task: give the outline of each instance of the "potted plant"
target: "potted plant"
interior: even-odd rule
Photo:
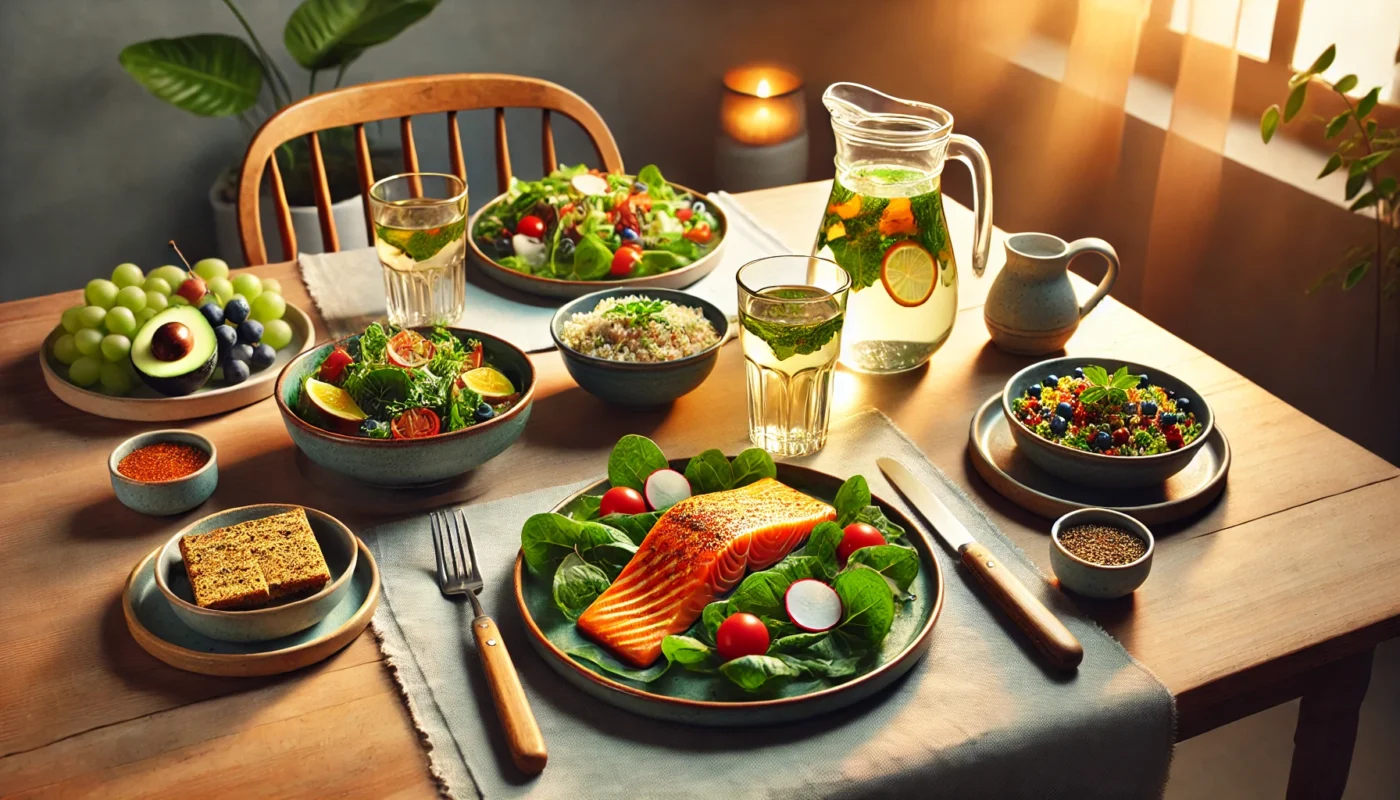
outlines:
[[[233,0],[222,0],[248,37],[206,33],[134,43],[121,50],[119,61],[124,70],[152,94],[178,108],[200,116],[237,118],[249,137],[266,118],[299,98]],[[348,68],[369,48],[388,42],[437,7],[442,0],[303,0],[293,11],[284,28],[283,43],[291,57],[308,72],[306,96],[315,93],[319,73],[334,71],[333,88],[340,86]],[[350,128],[322,131],[320,138],[333,203],[332,210],[343,248],[367,246]],[[317,251],[321,240],[312,190],[308,142],[301,138],[283,145],[277,153],[300,250]],[[242,263],[236,216],[237,167],[232,167],[219,176],[210,190],[219,255],[229,262]],[[276,235],[269,201],[262,204],[264,234]]]

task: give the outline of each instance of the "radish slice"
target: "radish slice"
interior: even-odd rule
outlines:
[[[814,633],[827,631],[840,622],[843,612],[843,605],[836,591],[826,584],[814,579],[802,579],[791,584],[785,594],[785,605],[788,616],[799,629]]]
[[[645,482],[644,491],[647,502],[653,510],[662,511],[693,495],[690,484],[682,474],[672,469],[661,469],[652,473]]]
[[[585,196],[600,196],[608,193],[608,183],[604,178],[589,173],[585,173],[572,177],[571,182],[572,187]]]

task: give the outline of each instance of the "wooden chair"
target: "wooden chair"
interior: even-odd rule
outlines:
[[[596,110],[576,94],[556,84],[539,79],[499,74],[451,74],[413,77],[359,85],[313,95],[282,109],[262,125],[249,144],[241,169],[237,204],[240,236],[245,259],[250,266],[268,263],[260,216],[260,187],[265,169],[271,169],[271,187],[284,260],[294,260],[297,250],[288,201],[274,153],[281,145],[300,136],[308,136],[316,203],[323,244],[328,253],[339,251],[339,239],[331,209],[331,200],[325,165],[317,132],[343,126],[353,126],[358,177],[370,241],[374,236],[368,194],[374,178],[364,124],[399,117],[405,172],[420,172],[411,124],[412,115],[443,113],[447,115],[451,169],[460,179],[467,180],[457,119],[458,111],[494,108],[497,188],[504,193],[512,176],[504,112],[507,107],[542,108],[542,155],[545,173],[558,166],[550,116],[556,112],[578,123],[589,136],[602,167],[614,173],[624,170],[620,154],[612,134]]]

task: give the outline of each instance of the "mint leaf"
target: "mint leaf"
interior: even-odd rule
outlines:
[[[778,323],[761,320],[742,313],[742,325],[749,332],[767,343],[777,359],[783,361],[795,355],[810,355],[825,346],[840,332],[844,321],[844,314],[838,314],[824,322],[808,325],[795,325]]]

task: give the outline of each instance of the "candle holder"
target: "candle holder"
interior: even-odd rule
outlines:
[[[799,182],[805,179],[807,171],[808,141],[803,85],[800,76],[790,68],[768,63],[752,63],[732,68],[725,73],[720,108],[720,129],[716,149],[716,178],[721,189],[743,191]]]

